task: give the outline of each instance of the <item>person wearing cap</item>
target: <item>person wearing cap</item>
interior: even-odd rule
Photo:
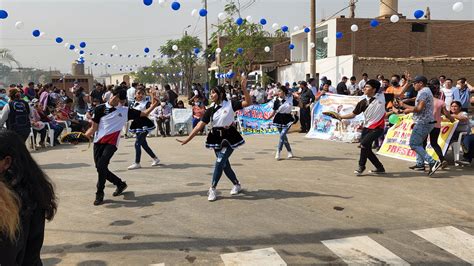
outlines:
[[[90,139],[94,134],[94,158],[95,164],[98,174],[97,190],[94,205],[102,205],[104,198],[104,190],[106,181],[113,183],[117,188],[112,196],[120,196],[127,187],[127,184],[109,170],[108,166],[112,157],[117,150],[120,138],[120,133],[128,120],[133,120],[142,117],[147,117],[157,106],[158,102],[156,98],[152,98],[152,103],[150,107],[144,111],[139,111],[125,106],[127,98],[127,90],[121,87],[116,87],[112,92],[112,96],[109,101],[96,107],[92,119],[92,125],[85,134]]]
[[[301,129],[300,133],[306,133],[310,130],[311,124],[311,107],[310,109],[311,104],[315,101],[315,97],[314,95],[308,87],[306,82],[302,81],[300,84],[299,102],[300,110],[300,115],[301,119],[300,121],[301,125]]]
[[[362,175],[366,168],[367,159],[374,165],[376,169],[370,171],[370,173],[377,174],[384,174],[385,170],[383,165],[379,160],[372,150],[373,143],[379,139],[383,135],[385,126],[385,98],[383,94],[379,92],[381,85],[379,81],[375,80],[368,80],[365,85],[364,92],[367,98],[360,101],[356,106],[352,113],[345,115],[339,115],[338,119],[351,119],[362,113],[364,114],[364,126],[360,141],[360,147],[361,149],[358,169],[353,172],[358,176]]]
[[[336,89],[337,93],[337,94],[344,95],[350,95],[350,91],[348,89],[346,84],[348,80],[349,79],[345,76],[344,76],[339,84],[338,84]]]
[[[414,87],[418,94],[416,98],[415,105],[414,107],[398,101],[394,102],[394,106],[397,108],[404,109],[405,114],[413,113],[413,119],[415,123],[412,132],[409,143],[411,149],[416,152],[416,165],[410,169],[419,170],[424,170],[426,161],[429,165],[428,175],[431,176],[441,167],[441,162],[434,160],[426,151],[424,145],[424,141],[428,136],[435,126],[436,120],[433,113],[434,107],[434,97],[429,87],[427,87],[428,81],[426,77],[422,76],[416,76],[414,82]]]

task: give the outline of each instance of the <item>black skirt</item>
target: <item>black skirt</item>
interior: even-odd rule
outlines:
[[[287,114],[277,113],[274,118],[273,121],[273,125],[277,127],[278,128],[283,128],[290,127],[294,121],[294,118],[292,114]]]
[[[245,141],[235,127],[232,126],[228,128],[213,128],[209,133],[207,137],[206,144],[206,148],[210,148],[218,150],[229,146],[234,149],[246,143]]]
[[[132,121],[129,132],[135,133],[150,132],[156,128],[155,125],[149,118],[145,117],[141,117]]]

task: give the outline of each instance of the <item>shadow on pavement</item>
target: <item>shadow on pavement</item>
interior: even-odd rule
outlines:
[[[46,164],[39,166],[43,169],[68,169],[77,168],[88,167],[92,166],[90,164],[82,163],[74,163],[68,164],[58,163],[54,163],[52,164]]]

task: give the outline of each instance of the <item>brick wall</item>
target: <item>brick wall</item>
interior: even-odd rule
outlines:
[[[337,40],[336,55],[346,55],[353,54],[363,57],[386,57],[401,58],[446,55],[450,57],[474,57],[474,21],[449,21],[427,20],[410,20],[402,19],[397,23],[391,23],[389,19],[379,19],[380,25],[374,29],[370,25],[371,19],[365,19],[337,18],[337,31],[343,32],[344,38]],[[412,32],[412,23],[426,23],[426,32]],[[352,33],[350,26],[357,23],[359,31]]]

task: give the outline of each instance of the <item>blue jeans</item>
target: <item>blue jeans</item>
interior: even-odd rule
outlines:
[[[416,162],[417,166],[424,166],[424,162],[428,162],[431,165],[435,163],[435,161],[426,151],[424,145],[424,141],[428,136],[433,129],[435,125],[433,124],[418,124],[415,124],[412,133],[409,144],[411,149],[415,151],[417,155],[416,156]]]
[[[141,157],[141,148],[143,147],[144,150],[149,154],[152,159],[156,158],[156,156],[148,145],[146,138],[148,133],[149,132],[140,132],[142,133],[137,133],[136,138],[135,147],[136,153],[136,157],[135,161],[136,163],[140,163]]]
[[[285,146],[288,152],[290,152],[292,151],[287,136],[288,130],[289,132],[290,127],[286,127],[284,128],[279,128],[280,135],[278,147],[278,151],[280,151],[281,152],[283,148],[283,144]]]
[[[216,158],[217,156],[212,182],[212,188],[216,188],[219,181],[221,177],[223,172],[224,172],[231,182],[235,185],[239,184],[239,180],[238,182],[235,172],[232,170],[231,165],[229,159],[234,150],[230,147],[229,147],[219,150],[215,150]]]

